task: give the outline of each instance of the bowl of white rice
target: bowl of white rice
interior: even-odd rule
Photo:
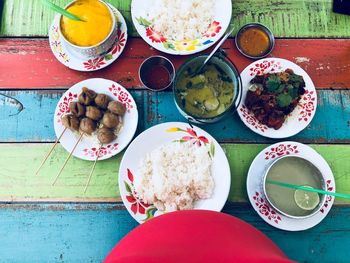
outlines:
[[[139,34],[145,41],[153,47],[165,53],[184,55],[196,53],[206,49],[219,40],[226,30],[231,20],[232,8],[231,0],[209,0],[205,1],[199,0],[152,0],[148,1],[138,0],[133,0],[131,4],[131,12],[133,23]]]
[[[120,195],[126,208],[134,219],[142,223],[156,216],[172,211],[198,209],[221,211],[228,197],[231,179],[228,161],[223,150],[213,137],[198,127],[190,127],[188,123],[170,122],[154,126],[143,132],[130,144],[121,161],[119,172],[119,185]]]

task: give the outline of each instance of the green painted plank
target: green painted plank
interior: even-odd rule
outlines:
[[[68,154],[59,144],[41,171],[40,175],[36,176],[34,174],[42,159],[52,144],[8,144],[4,143],[0,145],[0,180],[0,201],[60,200],[61,201],[115,201],[120,200],[117,180],[118,176],[119,163],[122,157],[122,153],[116,157],[103,161],[98,162],[89,188],[86,194],[83,193],[83,188],[86,182],[88,174],[92,166],[92,162],[84,161],[73,157],[68,163],[60,178],[55,186],[51,186],[51,184]],[[235,202],[243,202],[247,201],[245,186],[246,175],[251,162],[255,157],[266,145],[244,144],[222,144],[223,147],[229,160],[232,177],[231,189],[229,197],[229,200]],[[350,152],[350,145],[312,145],[329,163],[334,173],[336,179],[337,189],[339,192],[350,193],[350,164],[349,160]],[[338,203],[349,203],[349,200],[338,199]]]
[[[41,204],[16,204],[2,206],[0,213],[1,222],[0,227],[0,246],[1,262],[101,262],[118,241],[139,224],[130,216],[123,206],[111,204]],[[249,204],[229,204],[224,207],[223,212],[239,218],[256,227],[274,241],[288,257],[299,262],[347,262],[350,255],[349,247],[350,243],[349,236],[350,226],[349,222],[350,212],[350,207],[333,207],[327,217],[317,226],[306,231],[296,232],[282,231],[272,227],[263,221]]]
[[[52,117],[58,101],[64,91],[60,90],[14,90],[10,91],[0,91],[0,127],[7,127],[0,132],[0,142],[53,142],[55,139]],[[318,90],[318,106],[316,115],[310,125],[303,131],[290,139],[310,143],[350,143],[349,125],[350,115],[350,90]],[[139,124],[139,132],[161,122],[176,121],[186,121],[177,110],[171,92],[162,92],[154,93],[143,91],[130,91],[138,106],[140,119]],[[237,113],[215,124],[200,126],[211,134],[220,142],[235,142],[268,143],[276,141],[256,134],[247,128],[239,118]],[[332,116],[332,125],[327,122],[329,116]]]
[[[237,28],[248,22],[260,22],[269,26],[277,37],[350,37],[350,16],[336,14],[332,12],[332,0],[288,0],[284,1],[276,0],[233,0],[233,10],[232,21]],[[0,31],[0,36],[46,36],[49,24],[51,23],[54,15],[53,11],[45,9],[38,0],[5,0],[4,8]],[[130,4],[131,0],[107,0],[120,10],[127,21],[130,35],[137,36],[136,32],[132,24],[130,12]],[[55,3],[62,6],[69,2],[69,0],[56,0]]]

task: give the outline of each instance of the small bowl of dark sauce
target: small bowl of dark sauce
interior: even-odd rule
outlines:
[[[167,89],[172,83],[174,79],[175,75],[175,69],[171,61],[165,57],[161,56],[151,56],[143,61],[139,69],[139,77],[142,85],[149,89],[153,91],[161,91]]]
[[[270,54],[274,47],[275,41],[273,34],[271,30],[265,26],[259,23],[250,23],[245,25],[238,31],[236,35],[235,42],[236,46],[241,53],[245,56],[249,58],[256,59],[260,59],[265,57]]]

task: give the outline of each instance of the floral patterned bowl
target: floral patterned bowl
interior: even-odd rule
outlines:
[[[208,29],[200,39],[190,39],[174,40],[166,37],[160,32],[156,32],[153,28],[152,24],[147,16],[146,10],[151,10],[149,1],[137,0],[133,0],[131,4],[131,13],[134,26],[141,37],[151,46],[158,50],[169,54],[182,55],[187,55],[203,51],[211,46],[220,39],[226,30],[231,20],[232,8],[231,0],[220,0],[216,1],[215,5],[214,20],[208,25]]]
[[[59,32],[62,36],[62,39],[65,43],[68,48],[75,54],[83,58],[95,58],[104,54],[108,52],[109,48],[110,49],[117,38],[117,29],[118,31],[117,21],[113,11],[108,4],[101,0],[97,0],[100,2],[108,8],[110,15],[112,19],[112,27],[110,32],[106,38],[100,43],[97,44],[93,46],[88,46],[86,47],[82,46],[78,46],[68,41],[62,33],[61,28],[61,23],[59,22],[59,26],[58,27]],[[73,1],[71,2],[65,6],[65,10],[66,9],[70,6],[76,2],[77,1]],[[62,15],[59,15],[59,21],[60,21],[61,21]]]
[[[110,96],[113,100],[117,100],[121,102],[125,105],[127,110],[123,118],[123,126],[117,138],[109,144],[105,145],[99,150],[99,142],[94,138],[88,136],[84,136],[73,153],[75,157],[85,160],[94,161],[98,155],[100,160],[107,159],[121,152],[131,141],[136,131],[138,120],[138,113],[136,104],[130,93],[124,88],[116,82],[110,80],[98,78],[84,80],[78,83],[65,92],[59,101],[56,108],[54,118],[54,127],[57,138],[59,137],[65,128],[62,124],[61,119],[63,115],[70,113],[69,106],[70,102],[77,101],[83,87],[87,87],[98,93],[102,93]],[[71,152],[78,139],[79,135],[67,129],[60,140],[61,145],[69,152]]]

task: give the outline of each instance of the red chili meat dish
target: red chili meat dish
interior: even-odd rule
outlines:
[[[292,69],[286,69],[285,71],[276,73],[269,73],[254,77],[250,83],[251,85],[247,93],[245,101],[246,106],[262,124],[264,124],[271,128],[278,129],[282,126],[288,114],[290,114],[295,108],[300,100],[302,95],[305,93],[305,83],[303,77],[294,73]]]

